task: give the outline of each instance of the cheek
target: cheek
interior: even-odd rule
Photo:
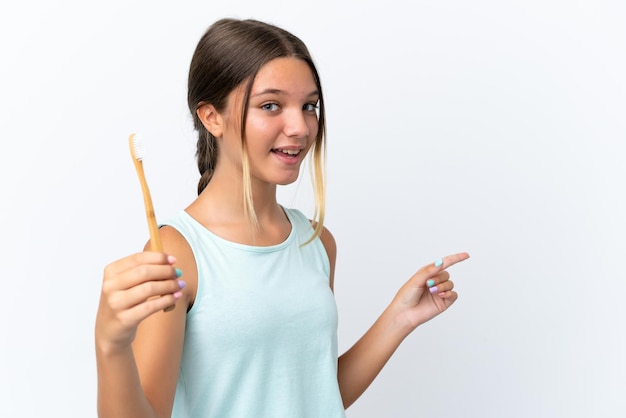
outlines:
[[[318,132],[318,121],[316,117],[315,119],[309,122],[308,125],[311,141],[314,141],[317,136]]]
[[[262,137],[267,135],[275,129],[274,124],[272,124],[270,120],[261,118],[249,118],[246,123],[246,131],[248,138],[253,137]]]

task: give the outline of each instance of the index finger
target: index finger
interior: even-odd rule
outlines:
[[[433,263],[434,267],[439,270],[444,270],[451,266],[467,259],[471,256],[466,252],[458,253],[446,256],[437,260]]]

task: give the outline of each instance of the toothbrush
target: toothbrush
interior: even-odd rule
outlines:
[[[144,203],[150,236],[151,251],[162,252],[163,248],[161,242],[160,235],[157,224],[151,197],[143,167],[143,148],[139,137],[135,134],[131,134],[129,137],[129,143],[130,151],[140,182],[143,195]],[[165,312],[173,310],[176,305],[172,305],[164,309]]]
[[[139,137],[135,134],[131,134],[129,137],[129,143],[131,155],[138,175],[142,190],[149,230],[152,251],[162,252],[163,251],[161,242],[150,193],[147,183],[143,167],[143,148]]]

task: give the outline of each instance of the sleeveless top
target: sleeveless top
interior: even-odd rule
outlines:
[[[240,244],[228,241],[212,233],[183,210],[164,224],[176,228],[190,245],[198,268],[198,286],[194,303],[187,315],[182,361],[177,384],[172,418],[344,418],[345,414],[337,380],[337,310],[334,297],[329,286],[329,259],[320,238],[302,246],[314,233],[310,222],[299,210],[283,208],[291,224],[291,232],[285,241],[277,245],[260,247]]]

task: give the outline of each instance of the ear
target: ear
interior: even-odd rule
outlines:
[[[223,135],[223,128],[224,122],[222,117],[220,113],[216,110],[212,104],[203,104],[198,107],[196,112],[198,117],[203,125],[214,137],[219,138]]]

